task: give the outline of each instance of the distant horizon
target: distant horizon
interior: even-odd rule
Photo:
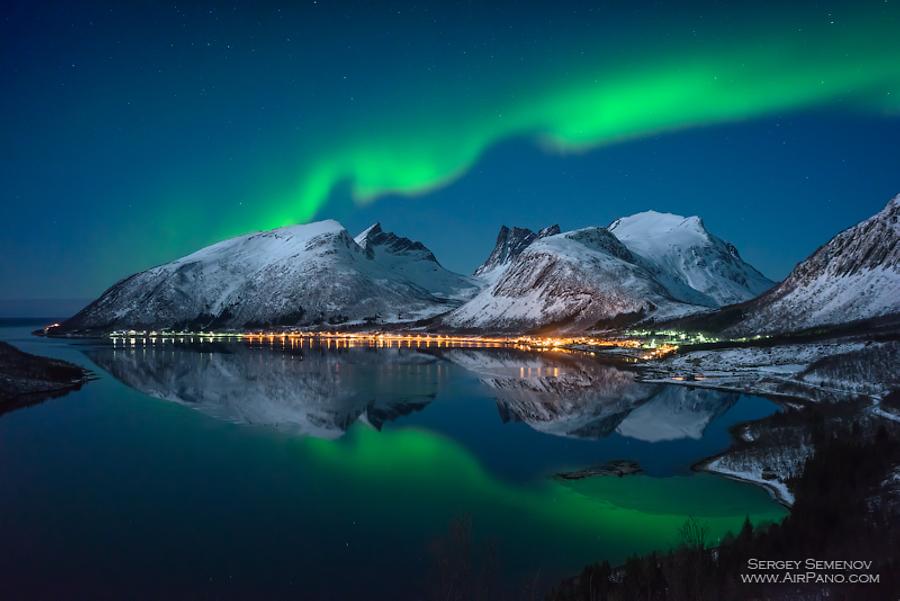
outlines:
[[[37,320],[50,319],[67,319],[73,315],[96,298],[50,298],[12,298],[0,299],[0,319],[33,319]]]

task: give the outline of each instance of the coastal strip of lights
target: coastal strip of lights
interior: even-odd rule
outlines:
[[[294,345],[305,340],[315,340],[338,346],[354,346],[358,345],[422,347],[504,347],[537,350],[582,351],[603,348],[622,348],[636,351],[643,360],[660,358],[677,350],[677,346],[669,344],[658,345],[654,342],[646,342],[630,339],[608,339],[593,337],[494,336],[459,335],[426,333],[345,332],[335,331],[259,331],[245,332],[125,330],[117,330],[108,335],[112,340],[135,344],[178,342],[241,341],[249,343],[280,343]]]

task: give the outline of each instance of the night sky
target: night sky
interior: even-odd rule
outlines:
[[[451,269],[469,273],[488,254],[500,225],[576,227],[607,224],[616,217],[647,209],[701,215],[711,231],[735,243],[746,259],[776,280],[836,232],[878,211],[900,188],[900,2],[760,3],[441,3],[335,2],[321,0],[282,6],[263,2],[159,4],[154,3],[30,2],[5,4],[0,35],[0,68],[3,72],[0,249],[0,299],[94,297],[116,280],[234,234],[333,217],[355,232],[378,220],[388,229],[422,241]]]

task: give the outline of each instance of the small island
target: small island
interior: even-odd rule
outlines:
[[[630,460],[614,460],[601,465],[597,465],[573,471],[556,473],[553,478],[564,480],[577,480],[599,476],[613,476],[620,477],[639,474],[643,471],[637,462]]]

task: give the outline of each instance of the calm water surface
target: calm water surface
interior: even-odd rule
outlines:
[[[437,562],[434,550],[455,520],[470,518],[475,546],[493,545],[500,578],[511,586],[538,578],[549,585],[594,560],[622,561],[629,554],[673,546],[684,520],[691,515],[706,523],[713,539],[739,527],[746,514],[754,521],[779,520],[785,513],[762,489],[689,470],[694,461],[728,448],[730,425],[770,414],[778,408],[765,398],[635,382],[631,373],[583,355],[498,349],[427,349],[252,346],[243,343],[137,346],[29,337],[33,325],[0,325],[0,337],[27,351],[72,361],[95,371],[100,378],[72,394],[0,416],[0,598],[25,596],[101,598],[273,596],[309,599],[426,598]],[[556,472],[615,460],[637,459],[645,475],[564,482],[550,478]]]

